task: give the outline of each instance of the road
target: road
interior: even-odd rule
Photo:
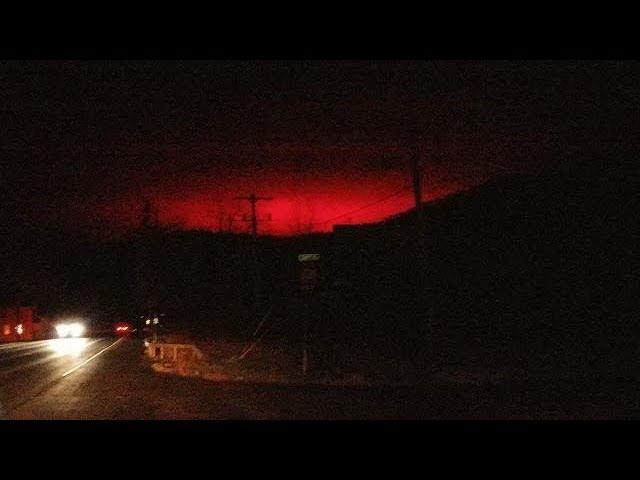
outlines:
[[[589,410],[585,405],[545,406],[538,401],[527,402],[516,401],[511,389],[493,391],[485,388],[435,385],[418,388],[378,388],[332,387],[319,385],[293,386],[265,384],[222,383],[155,373],[144,356],[141,342],[131,339],[95,339],[54,340],[0,345],[0,416],[5,419],[308,419],[421,419],[562,418],[638,418],[637,401],[634,408],[607,412],[601,408]]]
[[[411,389],[395,389],[391,392],[374,389],[318,386],[286,386],[231,383],[215,383],[195,378],[185,378],[154,373],[144,355],[141,343],[132,339],[79,339],[75,340],[54,340],[0,345],[0,400],[3,418],[8,419],[347,419],[370,418],[416,418],[449,416],[463,413],[452,408],[451,399],[446,402],[449,415],[436,405],[424,410],[424,396]]]

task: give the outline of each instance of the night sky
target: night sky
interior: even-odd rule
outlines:
[[[411,207],[409,165],[412,148],[421,144],[425,162],[424,193],[427,200],[481,183],[492,176],[522,170],[578,152],[636,152],[640,112],[639,62],[534,62],[376,61],[142,62],[14,61],[0,63],[0,105],[2,200],[5,220],[45,223],[57,228],[106,233],[124,232],[138,221],[143,197],[157,202],[161,222],[186,228],[228,229],[227,215],[248,213],[248,205],[232,197],[253,192],[274,197],[273,201],[260,204],[260,216],[271,214],[273,222],[260,224],[262,233],[283,234],[331,230],[333,224],[376,221]],[[230,228],[245,232],[249,225],[237,220]]]

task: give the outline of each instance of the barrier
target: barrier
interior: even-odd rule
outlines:
[[[149,357],[157,362],[174,365],[178,373],[186,375],[198,374],[202,369],[204,362],[204,356],[200,350],[194,345],[190,344],[178,344],[168,343],[150,342],[146,348],[146,353]]]

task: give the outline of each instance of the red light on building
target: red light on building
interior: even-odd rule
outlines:
[[[2,335],[0,339],[8,342],[24,340],[33,340],[35,331],[34,322],[36,319],[35,307],[11,307],[0,309],[0,323],[2,326]]]

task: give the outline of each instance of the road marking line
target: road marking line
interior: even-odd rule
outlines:
[[[63,378],[74,372],[92,360],[117,344],[123,340],[124,340],[124,336],[103,349],[78,365],[64,373],[62,375]]]

